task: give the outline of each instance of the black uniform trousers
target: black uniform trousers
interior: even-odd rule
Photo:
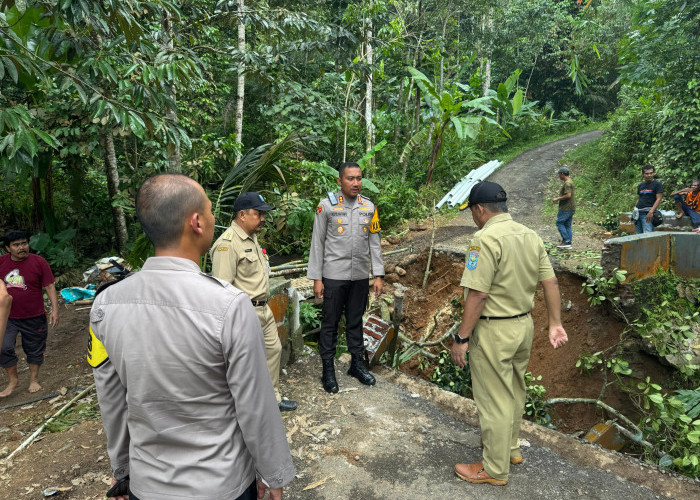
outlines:
[[[239,496],[235,500],[257,500],[257,482],[253,481],[249,487]],[[129,489],[129,500],[141,500],[137,497],[136,497]]]
[[[333,359],[336,353],[337,339],[337,327],[342,314],[345,313],[346,323],[346,335],[348,351],[354,356],[362,356],[364,349],[362,326],[362,317],[366,309],[369,289],[369,278],[358,280],[338,280],[323,278],[322,281],[324,286],[323,299],[323,315],[319,343],[319,353],[323,360]]]

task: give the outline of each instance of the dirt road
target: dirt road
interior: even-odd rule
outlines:
[[[491,175],[487,180],[499,183],[507,191],[509,211],[515,220],[536,231],[545,242],[558,243],[561,239],[556,228],[554,218],[544,218],[542,208],[553,193],[547,192],[547,188],[552,179],[556,179],[556,171],[560,166],[559,161],[567,152],[581,144],[599,138],[603,133],[598,130],[576,135],[543,145],[523,153],[510,162],[502,166]],[[442,223],[435,239],[437,247],[463,249],[465,245],[465,236],[473,233],[477,230],[469,211],[463,211],[456,217]],[[574,217],[573,229],[574,233],[573,252],[589,250],[599,251],[603,237],[600,229]],[[427,231],[416,238],[417,246],[424,246],[430,235]]]

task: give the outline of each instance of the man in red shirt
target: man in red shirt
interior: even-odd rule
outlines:
[[[9,294],[13,299],[0,353],[0,366],[4,368],[9,378],[9,385],[0,393],[0,397],[9,396],[18,384],[17,364],[18,360],[15,350],[17,334],[21,335],[23,350],[26,356],[30,372],[29,392],[38,392],[41,388],[38,382],[39,367],[43,363],[47,334],[47,323],[54,327],[58,324],[58,300],[52,272],[49,265],[43,257],[29,253],[28,234],[23,231],[10,231],[5,236],[5,248],[8,253],[0,256],[0,274]],[[51,310],[48,321],[44,307],[42,288],[46,290],[51,303]]]

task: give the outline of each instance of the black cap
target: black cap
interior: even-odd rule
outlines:
[[[484,181],[474,185],[470,193],[467,208],[477,204],[502,202],[507,200],[507,196],[504,190],[499,184],[488,181]]]
[[[558,169],[556,173],[558,174],[562,174],[566,176],[569,176],[570,173],[568,168],[566,167],[562,167]]]
[[[264,211],[274,210],[276,207],[267,204],[262,196],[256,192],[246,192],[240,194],[234,203],[233,210],[236,213],[241,210],[254,209]]]

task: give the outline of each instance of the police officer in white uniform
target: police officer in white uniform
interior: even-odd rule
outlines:
[[[92,338],[90,355],[115,484],[129,478],[129,490],[110,495],[120,500],[221,499],[252,500],[263,497],[269,488],[271,500],[282,499],[282,487],[294,478],[295,470],[266,364],[262,328],[249,297],[229,284],[200,272],[199,258],[207,252],[213,238],[214,220],[210,202],[201,186],[184,175],[162,174],[148,179],[137,193],[136,210],[144,231],[155,246],[156,256],[148,259],[141,270],[101,292],[94,302],[90,315]]]
[[[338,182],[341,188],[339,193],[331,193],[320,202],[315,215],[307,276],[314,281],[314,293],[317,298],[323,298],[323,317],[320,336],[319,349],[323,365],[322,385],[329,394],[339,392],[334,367],[337,339],[337,328],[341,315],[345,312],[347,345],[352,358],[348,374],[357,378],[364,385],[374,385],[376,380],[365,367],[362,325],[362,316],[366,308],[369,289],[369,269],[371,264],[374,277],[373,291],[376,297],[380,296],[383,284],[384,268],[380,243],[381,239],[378,215],[375,205],[368,199],[360,194],[362,183],[362,171],[357,163],[345,162],[340,164]]]

